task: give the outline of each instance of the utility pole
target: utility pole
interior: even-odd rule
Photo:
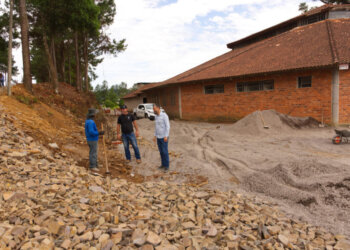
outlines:
[[[11,89],[12,71],[12,47],[13,29],[13,4],[14,0],[10,0],[10,8],[9,31],[9,35],[8,54],[8,69],[7,88],[7,92],[8,96],[11,96]]]

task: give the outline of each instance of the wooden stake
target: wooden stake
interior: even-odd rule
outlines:
[[[268,129],[270,128],[266,125],[262,115],[262,112],[259,110],[260,117],[263,124],[264,129]]]
[[[106,169],[106,174],[110,174],[109,170],[108,165],[107,153],[105,145],[105,139],[104,134],[102,139],[103,141],[103,146],[104,154]],[[101,126],[101,127],[103,131],[103,123]]]

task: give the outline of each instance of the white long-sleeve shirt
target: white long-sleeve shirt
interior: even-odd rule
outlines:
[[[170,128],[170,124],[169,119],[167,114],[163,112],[159,113],[161,114],[155,116],[155,136],[160,139],[169,136]]]

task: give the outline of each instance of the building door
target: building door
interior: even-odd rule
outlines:
[[[143,103],[147,103],[147,98],[145,96],[143,99]]]

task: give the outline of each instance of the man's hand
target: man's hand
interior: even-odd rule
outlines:
[[[168,137],[164,137],[164,142],[167,142],[168,141]]]
[[[121,140],[121,135],[119,133],[117,136],[118,141],[119,140]]]
[[[135,133],[136,137],[139,137],[139,133],[137,129]]]
[[[156,141],[156,137],[154,137],[153,140],[156,145],[157,139]]]

